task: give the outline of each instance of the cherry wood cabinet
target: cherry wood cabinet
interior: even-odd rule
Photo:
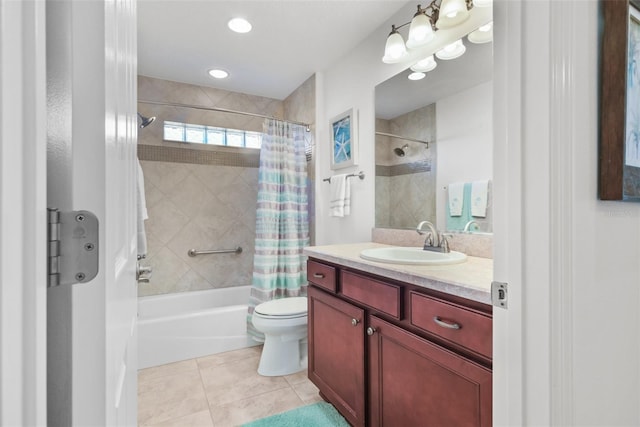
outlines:
[[[383,426],[491,426],[492,375],[490,370],[476,364],[427,340],[382,320],[375,316],[371,316],[369,322],[369,349],[370,426]]]
[[[334,405],[350,424],[357,426],[490,426],[492,421],[491,321],[491,306],[444,294],[311,258],[308,263],[309,297],[309,377],[318,387],[322,396]]]
[[[364,311],[350,304],[313,287],[308,288],[308,307],[309,347],[308,372],[310,380],[316,384],[322,393],[353,426],[365,426],[365,365],[364,352],[365,344],[364,321]]]

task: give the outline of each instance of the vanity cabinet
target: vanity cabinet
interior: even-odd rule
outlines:
[[[341,266],[310,259],[308,263],[309,297],[309,377],[318,387],[322,396],[334,405],[353,426],[490,426],[492,421],[491,322],[491,307],[486,305],[384,278]],[[325,283],[331,271],[333,283]]]
[[[309,378],[318,386],[324,398],[330,401],[353,426],[365,426],[365,347],[364,310],[350,304],[311,286],[308,290],[309,348],[313,350],[309,352],[308,365]]]

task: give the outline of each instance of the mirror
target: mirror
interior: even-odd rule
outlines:
[[[414,228],[421,220],[429,220],[441,230],[460,231],[472,220],[469,231],[491,232],[492,131],[492,43],[472,44],[464,37],[466,52],[462,57],[451,60],[436,60],[439,65],[422,79],[414,81],[407,79],[412,72],[408,69],[378,85],[375,90],[376,108],[376,140],[375,223],[377,228]],[[474,198],[487,194],[486,212],[477,209],[472,213],[485,215],[472,216],[470,211],[472,186]],[[449,191],[453,204],[458,195],[466,204],[463,214],[456,216],[455,206],[449,202]],[[483,194],[481,181],[488,181],[487,192]]]

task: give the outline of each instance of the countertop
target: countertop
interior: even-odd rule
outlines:
[[[491,283],[493,275],[493,259],[468,256],[466,262],[458,264],[438,266],[421,266],[384,263],[366,260],[359,257],[360,252],[365,249],[391,246],[379,243],[367,242],[366,243],[340,244],[308,247],[303,250],[306,255],[313,258],[357,269],[377,275],[469,299],[475,301],[491,305]]]

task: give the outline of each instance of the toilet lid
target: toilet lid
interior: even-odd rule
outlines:
[[[255,308],[255,312],[263,315],[274,316],[288,316],[302,314],[307,314],[307,297],[290,297],[270,301],[260,304]]]

